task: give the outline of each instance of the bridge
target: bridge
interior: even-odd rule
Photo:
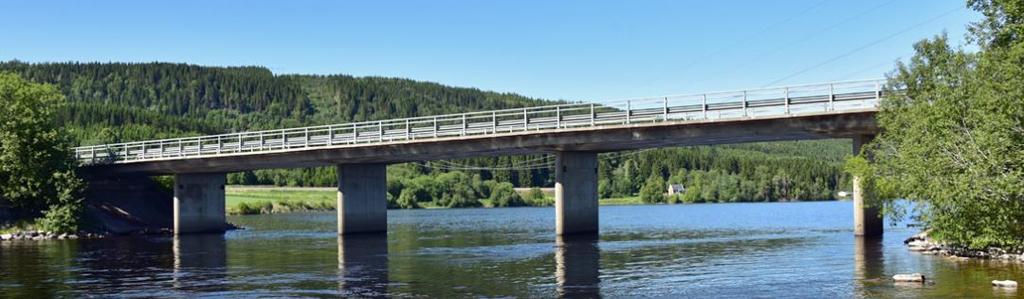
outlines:
[[[597,153],[660,147],[835,138],[852,138],[854,154],[879,131],[874,118],[883,92],[881,80],[864,80],[632,99],[608,103],[576,103],[327,125],[76,147],[73,152],[85,171],[106,176],[174,175],[174,232],[178,234],[224,230],[226,173],[259,169],[338,166],[337,214],[339,234],[386,231],[386,164],[500,155],[555,154],[555,191],[556,231],[558,235],[593,232],[598,230]],[[882,221],[877,208],[865,206],[858,178],[854,178],[855,235],[876,236],[882,234]]]

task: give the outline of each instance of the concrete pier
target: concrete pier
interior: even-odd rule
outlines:
[[[210,173],[206,174],[175,174],[173,210],[174,233],[179,234],[212,232],[224,232],[226,228],[225,209],[225,189],[226,175],[222,173]]]
[[[338,175],[338,195],[337,203],[338,233],[342,235],[356,233],[383,232],[387,231],[387,197],[386,174],[386,164],[380,163],[373,164],[346,164],[338,165],[337,171]]]
[[[597,152],[558,152],[556,159],[555,203],[556,213],[556,235],[564,235],[582,233],[596,233],[598,229],[597,160]]]
[[[874,237],[882,236],[883,232],[883,218],[881,217],[880,210],[877,206],[871,206],[866,203],[867,197],[871,195],[864,191],[860,177],[854,176],[852,180],[853,188],[854,214],[855,227],[854,232],[855,236]],[[860,135],[853,138],[853,155],[859,154],[863,145],[870,142],[874,137],[874,135]]]

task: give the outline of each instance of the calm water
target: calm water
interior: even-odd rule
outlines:
[[[1022,294],[989,287],[991,279],[1024,280],[1024,266],[994,262],[965,262],[907,252],[901,240],[917,231],[909,227],[888,227],[882,242],[862,242],[852,236],[851,202],[725,204],[600,207],[601,237],[555,238],[553,208],[526,208],[390,211],[388,235],[337,238],[334,213],[309,213],[229,217],[231,222],[250,228],[221,235],[174,237],[129,237],[104,240],[49,241],[41,244],[0,242],[0,296],[30,298],[43,296],[212,297],[263,297],[268,296],[351,297],[636,297],[800,297],[833,298],[858,297],[1014,297]],[[896,285],[886,279],[895,273],[922,272],[936,283],[926,285]]]

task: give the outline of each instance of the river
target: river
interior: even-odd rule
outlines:
[[[883,241],[862,241],[852,236],[852,202],[809,202],[627,206],[600,207],[600,237],[555,238],[553,208],[515,208],[388,211],[389,234],[338,238],[334,213],[301,213],[229,217],[230,222],[248,228],[217,235],[120,237],[100,240],[74,240],[33,242],[0,242],[0,296],[26,298],[49,296],[198,297],[335,296],[378,297],[638,297],[801,297],[824,298],[873,297],[1017,297],[1019,293],[990,287],[991,279],[1010,279],[1024,282],[1024,265],[989,261],[961,261],[909,252],[901,241],[918,231],[901,223],[895,227],[887,226]],[[888,279],[895,273],[922,272],[933,282],[923,285],[897,285]]]

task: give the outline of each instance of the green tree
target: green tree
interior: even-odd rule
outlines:
[[[513,184],[506,182],[500,182],[502,183],[495,184],[491,191],[490,197],[489,198],[493,205],[497,207],[507,207],[524,206],[525,203],[518,193],[514,189]]]
[[[81,193],[85,184],[75,175],[76,162],[73,158],[70,149],[71,143],[66,133],[61,130],[55,120],[55,114],[64,102],[64,98],[53,85],[31,83],[12,73],[0,73],[0,200],[10,202],[15,208],[34,213],[42,212],[41,226],[47,230],[61,232],[76,231],[82,208]]]
[[[640,190],[640,197],[642,202],[647,203],[660,203],[665,202],[665,197],[664,193],[667,189],[665,181],[660,175],[653,175],[645,181],[643,186]]]
[[[419,208],[417,196],[417,188],[407,188],[402,190],[399,197],[395,201],[392,208],[412,209]]]
[[[541,201],[545,200],[545,196],[542,190],[538,188],[534,187],[529,190],[526,197],[530,200],[533,201]]]
[[[945,35],[915,44],[916,55],[907,63],[900,63],[888,83],[888,95],[883,102],[878,117],[879,125],[884,129],[862,155],[849,161],[847,168],[851,173],[864,177],[867,190],[883,200],[868,203],[885,207],[888,214],[898,216],[907,212],[893,204],[892,198],[905,198],[916,202],[916,213],[935,238],[976,248],[992,246],[1024,246],[1024,137],[1024,37],[1024,0],[971,0],[968,5],[985,14],[985,19],[971,27],[971,40],[977,42],[980,51],[972,53],[950,47]],[[873,157],[874,162],[869,163],[867,157]]]

